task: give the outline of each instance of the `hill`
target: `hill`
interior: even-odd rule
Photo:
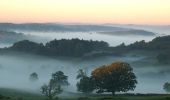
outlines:
[[[101,41],[92,41],[76,39],[66,40],[68,39],[57,40],[53,40],[45,44],[33,42],[31,41],[25,40],[14,43],[13,46],[12,46],[8,48],[2,49],[0,50],[7,51],[5,50],[12,51],[23,52],[41,55],[47,56],[51,56],[55,57],[59,56],[64,57],[88,57],[111,56],[119,56],[138,51],[138,52],[143,51],[147,53],[147,52],[151,52],[155,54],[154,55],[159,63],[164,64],[170,64],[170,36],[161,36],[163,37],[158,37],[149,42],[141,41],[136,41],[136,42],[129,45],[126,45],[123,43],[115,47],[110,47],[107,42]]]
[[[32,31],[47,32],[81,32],[96,31],[111,31],[120,30],[124,30],[124,28],[116,27],[107,26],[101,25],[69,25],[61,24],[45,23],[29,23],[21,24],[5,23],[0,23],[0,29],[11,30],[17,30]]]
[[[53,40],[49,42],[48,41],[45,45],[41,43],[38,43],[27,40],[20,41],[13,44],[14,45],[4,50],[6,50],[22,52],[37,54],[41,55],[52,56],[58,56],[75,57],[80,57],[84,55],[93,51],[100,51],[108,47],[109,46],[108,43],[107,43],[103,41],[91,41],[76,39],[66,40],[68,39],[64,39],[60,40]]]
[[[0,23],[0,29],[2,30],[6,29],[4,30],[17,31],[25,31],[42,32],[94,32],[106,34],[113,35],[141,35],[152,36],[156,34],[148,31],[147,31],[135,29],[125,28],[120,27],[116,27],[105,25],[77,25],[79,24],[75,25],[74,24],[70,25],[66,24],[61,24],[45,23],[29,23],[21,24],[5,23]]]
[[[161,37],[157,37],[153,39],[153,40],[149,42],[145,42],[144,40],[140,41],[136,41],[136,42],[126,46],[123,42],[121,45],[120,45],[116,47],[110,47],[109,50],[110,51],[121,54],[123,54],[136,51],[140,51],[151,52],[156,54],[156,59],[157,59],[159,63],[165,64],[169,64],[170,62],[170,36],[163,36]]]
[[[143,30],[139,30],[131,29],[130,30],[126,30],[116,31],[112,31],[108,32],[110,31],[102,32],[99,33],[103,34],[113,35],[124,36],[128,35],[137,36],[152,36],[157,35],[155,33]]]
[[[3,44],[11,44],[11,45],[16,42],[28,39],[28,40],[35,41],[44,40],[44,38],[40,38],[36,36],[31,35],[27,35],[22,33],[11,31],[4,30],[0,30],[0,43]]]
[[[0,42],[3,43],[13,43],[19,41],[23,39],[26,39],[26,35],[25,37],[22,33],[11,32],[13,31],[8,31],[0,30]]]

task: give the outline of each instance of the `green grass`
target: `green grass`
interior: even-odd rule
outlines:
[[[170,96],[114,96],[116,97],[108,96],[96,96],[86,97],[80,96],[82,97],[76,96],[77,97],[71,96],[73,97],[60,97],[59,100],[170,100]],[[28,92],[26,92],[18,90],[10,89],[0,88],[0,100],[47,100],[47,98],[41,95]]]
[[[6,98],[1,97],[3,98],[0,98],[0,100],[44,100],[44,97],[41,95],[32,93],[19,90],[12,89],[0,88],[0,95],[4,96]]]
[[[170,100],[170,97],[162,96],[131,96],[129,97],[86,97],[72,98],[64,98],[60,100]]]

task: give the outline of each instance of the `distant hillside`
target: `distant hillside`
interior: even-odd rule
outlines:
[[[32,31],[48,32],[82,32],[97,31],[113,31],[124,30],[124,28],[116,27],[107,26],[101,25],[72,25],[56,24],[50,24],[46,23],[42,24],[38,23],[31,23],[21,24],[5,23],[0,23],[0,29],[10,30],[14,31],[12,30],[17,30]]]
[[[170,35],[170,25],[144,25],[130,24],[110,24],[107,26],[119,27],[132,29],[143,30],[150,31],[156,33],[160,35]]]
[[[0,23],[0,30],[18,31],[28,31],[32,32],[30,31],[39,32],[95,32],[104,34],[115,35],[140,35],[151,36],[155,35],[155,33],[143,30],[133,29],[128,28],[116,27],[105,25],[74,25],[58,24],[54,24],[42,23],[44,24],[36,23],[29,23],[21,24],[5,23]]]
[[[103,41],[92,41],[76,39],[66,40],[68,39],[57,40],[53,40],[45,44],[33,42],[31,41],[25,40],[14,43],[13,46],[10,47],[6,49],[2,49],[0,50],[5,50],[21,52],[29,53],[47,56],[51,56],[58,57],[56,56],[69,57],[75,57],[96,56],[113,56],[117,55],[118,56],[127,54],[131,52],[138,51],[152,52],[155,53],[156,58],[159,63],[166,64],[170,64],[170,36],[164,36],[162,37],[158,37],[149,42],[141,41],[136,41],[136,42],[129,45],[125,45],[123,42],[121,45],[114,47],[109,47],[108,43]]]
[[[80,57],[88,53],[95,51],[100,51],[106,48],[108,48],[108,43],[101,41],[91,41],[75,39],[67,40],[68,39],[64,39],[60,40],[53,40],[45,44],[45,45],[41,43],[37,43],[27,40],[20,41],[13,44],[14,45],[4,50],[7,50],[21,52],[36,54],[48,56],[58,56],[75,57]]]
[[[144,51],[148,52],[147,51],[156,53],[157,55],[156,54],[157,58],[155,59],[157,59],[159,63],[166,64],[170,64],[170,36],[161,36],[163,37],[158,37],[149,42],[145,42],[144,40],[140,41],[136,41],[136,42],[126,46],[123,42],[121,45],[120,45],[116,47],[111,47],[107,50],[110,51],[121,54],[124,53],[126,53],[136,51]]]
[[[21,33],[18,33],[10,31],[4,31],[0,30],[0,42],[3,43],[12,43],[28,38]]]
[[[148,36],[152,36],[157,35],[155,33],[143,30],[135,30],[129,29],[131,30],[127,30],[115,31],[110,31],[106,32],[108,31],[104,32],[99,32],[102,34],[114,35],[123,36],[130,35],[137,36],[135,35]]]
[[[28,40],[35,41],[46,40],[44,38],[40,38],[36,36],[30,35],[25,35],[25,34],[12,31],[0,30],[0,43],[3,44],[12,44],[19,41],[24,40]]]

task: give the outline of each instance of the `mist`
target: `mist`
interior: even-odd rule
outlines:
[[[116,25],[112,25],[110,26],[118,27],[127,28],[136,29],[140,29],[153,32],[158,33],[156,34],[160,36],[165,35],[170,35],[170,26],[168,25],[136,25],[134,24],[130,25],[132,24],[128,25],[129,24],[125,25],[121,24],[123,25],[119,24],[121,25],[117,24],[114,24]]]
[[[111,56],[86,60],[81,58],[51,58],[40,56],[31,55],[25,54],[20,55],[16,54],[12,54],[6,55],[1,54],[0,57],[0,80],[4,80],[0,82],[0,87],[17,89],[21,90],[34,92],[36,93],[40,93],[40,88],[43,84],[48,83],[49,79],[51,78],[51,74],[57,71],[62,71],[68,76],[68,80],[70,84],[70,85],[63,91],[76,93],[76,84],[78,80],[76,80],[77,71],[80,69],[84,69],[87,73],[89,76],[91,73],[91,71],[98,67],[105,64],[109,64],[115,61],[125,61],[131,64],[137,77],[138,82],[137,87],[135,91],[131,91],[129,92],[138,93],[164,93],[162,86],[164,82],[169,81],[169,78],[170,74],[165,72],[166,73],[162,73],[163,69],[160,67],[151,66],[145,65],[146,66],[140,65],[136,65],[135,62],[141,61],[141,60],[146,58],[145,56],[135,57],[131,56],[115,57]],[[31,82],[29,79],[29,75],[33,72],[35,72],[39,75],[39,80],[35,82]]]
[[[97,32],[93,31],[94,32],[41,32],[25,31],[18,31],[16,32],[21,32],[25,34],[26,35],[30,35],[34,36],[39,37],[39,40],[34,39],[36,40],[33,41],[40,42],[45,43],[45,42],[55,39],[70,39],[77,38],[87,40],[93,40],[104,41],[108,43],[109,43],[110,46],[116,46],[122,43],[125,43],[127,45],[133,43],[137,41],[145,40],[146,42],[150,41],[157,36],[139,36],[141,35],[137,36],[133,35],[127,36],[129,35],[125,36],[112,35],[102,34],[101,34]]]
[[[1,79],[0,87],[11,88],[38,93],[40,93],[40,89],[43,84],[48,83],[49,79],[51,78],[51,74],[57,71],[62,71],[68,76],[68,80],[70,84],[64,91],[68,92],[72,92],[76,93],[77,92],[76,88],[76,84],[78,80],[76,80],[77,71],[80,69],[84,69],[88,74],[90,76],[92,70],[96,68],[106,64],[110,64],[116,61],[123,61],[127,62],[131,64],[137,77],[138,83],[135,91],[128,91],[134,93],[165,93],[162,87],[165,82],[170,81],[170,74],[168,73],[170,70],[167,66],[157,65],[154,63],[149,63],[139,64],[136,62],[141,62],[146,60],[148,57],[143,55],[137,56],[124,55],[123,57],[111,56],[100,57],[92,59],[78,58],[53,58],[41,56],[25,54],[16,54],[0,54],[0,81]],[[26,35],[31,35],[37,37],[32,41],[40,43],[45,43],[48,41],[55,39],[68,39],[77,38],[87,40],[96,40],[108,42],[110,46],[116,46],[124,42],[127,45],[133,43],[137,41],[145,40],[147,42],[151,40],[157,36],[118,36],[114,35],[100,34],[96,32],[43,32],[23,31],[15,31],[20,32]],[[31,82],[29,79],[29,75],[34,72],[38,73],[39,80],[35,82]],[[13,44],[4,45],[6,44],[0,44],[0,48],[1,47],[11,46]]]

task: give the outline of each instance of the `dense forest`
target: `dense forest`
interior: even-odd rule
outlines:
[[[170,36],[164,36],[162,37],[158,37],[149,42],[145,42],[144,40],[140,41],[136,41],[135,43],[128,45],[126,45],[123,43],[115,47],[110,47],[108,43],[103,41],[82,40],[78,39],[70,39],[72,40],[66,39],[56,40],[56,39],[46,43],[46,44],[31,42],[33,41],[26,40],[20,41],[13,44],[14,45],[8,48],[5,48],[5,50],[23,52],[36,54],[48,56],[56,56],[75,57],[80,57],[90,55],[98,55],[102,56],[111,55],[122,55],[126,54],[130,52],[137,51],[153,52],[157,54],[156,57],[157,61],[162,64],[169,64],[170,62]]]
[[[124,53],[136,51],[144,51],[148,52],[147,51],[156,53],[157,59],[159,63],[166,64],[170,63],[170,36],[163,36],[161,37],[157,37],[153,39],[153,40],[149,42],[145,42],[144,40],[140,41],[136,41],[135,43],[128,45],[127,46],[123,43],[120,45],[116,47],[108,48],[112,51],[119,53],[122,53],[120,54]]]
[[[27,40],[20,41],[16,43],[12,44],[14,45],[6,49],[9,50],[23,52],[31,53],[36,54],[44,55],[49,56],[62,56],[75,57],[79,57],[84,55],[93,51],[100,51],[104,49],[109,47],[108,43],[107,43],[103,41],[91,41],[75,39],[68,40],[66,39],[56,40],[56,39],[46,43],[45,45],[41,43],[37,43]]]

